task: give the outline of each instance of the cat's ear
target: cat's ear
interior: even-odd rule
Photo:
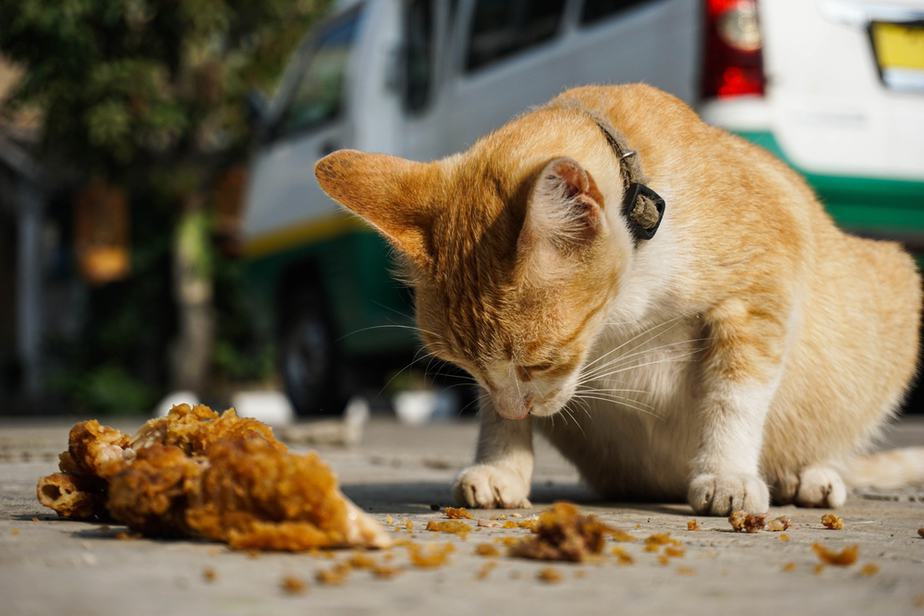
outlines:
[[[432,213],[431,191],[437,180],[438,169],[432,164],[415,162],[393,156],[365,153],[353,150],[340,150],[322,158],[315,166],[315,174],[321,187],[331,198],[363,218],[377,229],[400,251],[422,266],[429,260],[428,244]]]
[[[520,235],[518,248],[521,254],[532,253],[544,246],[560,252],[570,252],[589,245],[600,235],[605,225],[603,197],[590,173],[574,160],[569,158],[558,158],[551,161],[544,167],[536,180],[529,197],[524,224]]]

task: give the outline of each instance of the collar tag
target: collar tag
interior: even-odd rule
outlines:
[[[665,209],[665,201],[654,191],[642,183],[631,182],[626,190],[623,205],[623,214],[629,222],[630,230],[637,243],[642,240],[651,240],[657,231],[662,220]]]

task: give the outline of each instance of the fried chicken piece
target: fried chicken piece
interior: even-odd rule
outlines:
[[[557,502],[549,509],[540,514],[533,536],[513,545],[510,552],[512,556],[542,560],[556,560],[580,562],[592,554],[599,554],[603,548],[606,535],[611,529],[592,515],[584,515],[572,504],[564,502]]]
[[[40,479],[37,488],[39,499],[64,517],[99,515],[107,509],[115,519],[144,534],[159,536],[193,536],[228,542],[232,547],[289,550],[294,551],[322,547],[347,546],[386,547],[391,540],[379,525],[342,495],[333,474],[316,454],[293,455],[273,437],[271,429],[256,420],[240,418],[232,409],[221,415],[204,406],[176,405],[166,417],[148,421],[133,438],[93,421],[78,423],[71,431],[68,451],[61,455],[62,473]]]
[[[821,522],[825,528],[833,530],[844,530],[844,523],[841,517],[832,513],[826,513],[821,518]]]
[[[91,477],[62,473],[54,473],[39,480],[36,487],[37,497],[41,504],[56,511],[61,518],[79,520],[106,519],[109,517],[105,505],[106,496],[104,483]]]
[[[763,529],[766,524],[766,514],[751,514],[740,510],[732,512],[728,519],[729,522],[735,532],[740,532],[755,533]]]
[[[849,566],[856,562],[859,552],[859,546],[856,544],[849,545],[840,551],[833,550],[820,543],[813,543],[812,548],[822,563],[838,566]]]

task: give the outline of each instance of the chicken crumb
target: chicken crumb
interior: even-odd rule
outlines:
[[[342,584],[348,576],[351,569],[350,564],[345,563],[338,563],[327,569],[321,569],[316,573],[315,578],[318,583],[329,586]]]
[[[696,573],[694,569],[690,567],[686,566],[678,566],[676,569],[677,574],[685,576],[694,576]]]
[[[859,550],[859,546],[855,544],[849,545],[839,552],[828,548],[822,544],[818,543],[813,543],[812,548],[822,563],[838,566],[848,566],[854,564],[858,558]]]
[[[843,519],[839,516],[833,513],[824,514],[821,518],[821,522],[826,528],[834,530],[840,530],[844,529],[844,524]]]
[[[475,550],[474,551],[476,555],[487,557],[492,557],[499,556],[499,550],[495,545],[487,543],[482,543],[475,546]]]
[[[463,507],[446,507],[442,510],[445,516],[450,519],[473,519],[474,517],[472,513]]]
[[[562,577],[559,571],[552,567],[546,567],[537,572],[537,579],[545,583],[557,583],[561,581]]]
[[[460,520],[429,520],[425,529],[432,532],[440,532],[444,533],[455,534],[463,538],[465,538],[472,529],[471,526]]]
[[[765,524],[765,514],[751,514],[740,510],[734,512],[729,516],[728,520],[735,532],[741,532],[754,533],[764,529]]]
[[[203,580],[209,583],[214,582],[217,578],[217,574],[215,570],[211,567],[207,567],[203,569],[202,574]]]
[[[766,526],[766,530],[773,532],[781,532],[789,529],[791,525],[791,520],[788,516],[780,516],[769,521]]]
[[[632,564],[635,562],[633,557],[625,550],[618,546],[614,546],[611,551],[611,554],[617,558],[619,564],[623,565],[627,565]]]
[[[687,530],[690,531],[696,531],[700,529],[698,521],[694,519],[692,519],[687,522]]]
[[[797,566],[795,562],[790,561],[785,564],[781,569],[785,572],[791,572],[796,570]]]
[[[476,575],[476,579],[481,580],[486,579],[492,571],[498,564],[494,561],[484,563],[483,567],[480,567]]]
[[[873,563],[867,563],[861,568],[860,573],[865,576],[871,576],[877,574],[881,568],[877,564]]]
[[[307,583],[302,579],[293,575],[285,575],[280,582],[281,589],[287,594],[294,595],[304,594],[307,589]]]
[[[783,542],[789,542],[790,540],[790,536],[786,533],[781,533],[779,536],[779,540]]]

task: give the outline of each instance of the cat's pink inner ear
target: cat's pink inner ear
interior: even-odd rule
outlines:
[[[520,251],[533,249],[541,242],[562,249],[572,249],[589,243],[598,236],[604,223],[603,211],[604,199],[591,174],[576,161],[569,158],[557,158],[548,163],[539,175],[530,197],[520,241]]]
[[[437,170],[432,164],[420,163],[388,155],[365,153],[353,150],[340,150],[322,158],[315,166],[315,174],[320,186],[330,197],[368,222],[384,235],[395,247],[416,262],[423,264],[428,261],[428,235],[432,218],[432,202],[430,192],[439,180]]]

